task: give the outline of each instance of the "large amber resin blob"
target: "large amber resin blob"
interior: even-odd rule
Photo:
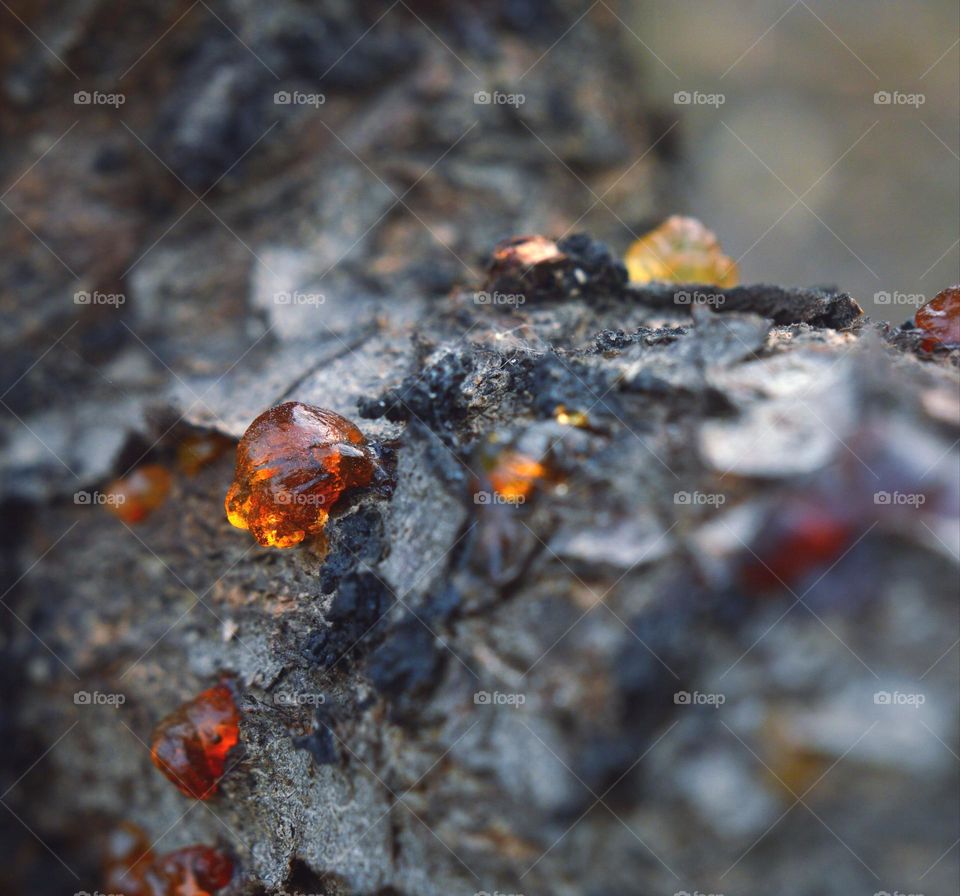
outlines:
[[[922,348],[927,351],[932,351],[939,346],[952,347],[960,346],[960,286],[954,286],[943,290],[931,300],[919,308],[915,316],[916,327],[924,332],[927,338],[922,342]]]
[[[671,216],[659,226],[634,242],[627,250],[625,261],[631,282],[641,284],[653,281],[694,284],[709,284],[724,288],[736,286],[739,276],[736,263],[724,254],[714,233],[693,217]]]
[[[225,504],[228,519],[236,527],[249,530],[260,545],[281,548],[293,547],[308,537],[322,532],[331,508],[346,490],[369,485],[377,467],[376,457],[360,430],[347,419],[331,411],[297,402],[288,402],[273,408],[256,418],[246,431],[238,446],[234,481],[227,494]]]
[[[204,691],[166,717],[157,725],[152,738],[151,757],[155,766],[186,795],[199,799],[207,799],[216,793],[218,782],[224,773],[228,753],[237,743],[239,736],[239,713],[229,687],[221,684]]]
[[[233,863],[229,855],[215,848],[204,845],[193,845],[160,855],[155,854],[145,833],[135,825],[125,822],[108,836],[104,858],[105,884],[108,892],[128,896],[206,896],[227,886],[233,875]]]

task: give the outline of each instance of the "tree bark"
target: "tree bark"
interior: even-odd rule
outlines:
[[[36,50],[4,50],[9,172],[14,178],[36,157],[36,136],[75,129],[11,190],[1,236],[14,314],[5,320],[4,585],[4,830],[17,860],[2,869],[8,892],[95,892],[102,836],[123,819],[137,822],[162,851],[198,841],[230,849],[238,869],[227,893],[407,894],[737,892],[873,892],[902,874],[901,843],[946,892],[952,859],[937,865],[953,815],[956,663],[944,657],[955,637],[957,371],[949,352],[922,353],[915,333],[866,320],[849,295],[825,289],[626,286],[617,260],[629,237],[664,210],[673,171],[670,127],[644,105],[630,34],[616,24],[617,3],[596,4],[574,29],[577,3],[309,4],[130,4],[126,16],[93,1],[64,16],[35,6],[26,20],[83,77],[128,94],[128,103],[80,115],[64,93],[74,80]],[[321,549],[262,550],[223,517],[232,451],[192,476],[177,472],[169,501],[137,527],[75,499],[148,460],[176,469],[177,445],[197,430],[236,439],[263,409],[287,399],[320,405],[354,419],[382,451],[390,482],[338,503]],[[225,675],[240,695],[241,738],[217,797],[200,805],[184,797],[150,765],[149,736],[158,719]],[[563,240],[563,276],[540,283],[485,273],[496,240],[529,230],[561,237],[585,228],[612,244]],[[795,515],[810,509],[842,525],[835,552],[786,575],[775,559]],[[512,446],[546,467],[523,504],[499,503],[488,465]],[[874,693],[911,690],[924,694],[922,721],[883,713]],[[75,291],[121,295],[122,304],[74,304]],[[276,91],[324,96],[323,104],[274,103]],[[477,90],[525,99],[475,104]],[[757,586],[758,561],[776,580]],[[710,292],[688,305],[677,293]]]

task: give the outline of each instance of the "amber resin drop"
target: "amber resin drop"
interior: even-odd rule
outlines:
[[[741,583],[750,594],[761,594],[797,586],[813,573],[824,570],[837,561],[855,540],[856,529],[850,516],[825,503],[787,500],[767,528],[762,532],[740,570],[739,578]]]
[[[128,524],[135,524],[144,520],[165,501],[170,490],[172,479],[170,472],[165,468],[157,464],[148,464],[137,468],[127,475],[112,482],[106,489],[107,500],[106,505],[115,515]]]
[[[216,792],[217,783],[224,773],[227,754],[238,741],[239,731],[238,727],[239,715],[232,693],[226,685],[218,685],[202,692],[162,720],[153,732],[151,757],[156,767],[186,795],[199,799],[207,799]]]
[[[625,258],[630,281],[641,284],[654,281],[695,284],[709,284],[724,288],[735,286],[739,277],[736,263],[723,253],[715,235],[698,220],[690,217],[672,216],[662,224],[633,243],[627,251]]]
[[[104,859],[104,874],[107,891],[125,896],[204,896],[221,889],[229,883],[233,874],[233,862],[226,853],[206,845],[193,845],[161,855],[155,855],[144,832],[132,823],[123,823],[108,836]]]
[[[104,879],[106,892],[136,896],[147,892],[144,887],[144,878],[151,865],[153,858],[150,843],[143,831],[132,823],[124,822],[108,834],[104,852]]]
[[[233,440],[214,432],[197,432],[186,435],[177,446],[176,452],[178,465],[183,472],[191,476],[195,475],[207,466],[213,463],[234,445]]]
[[[537,459],[517,451],[508,449],[502,452],[496,459],[487,474],[495,494],[506,502],[522,501],[529,497],[536,484],[547,475],[547,468]]]
[[[514,237],[500,242],[494,249],[491,265],[492,270],[514,269],[525,268],[547,263],[563,261],[565,257],[554,240],[538,235]]]
[[[940,346],[951,347],[960,345],[960,285],[946,288],[918,309],[915,318],[915,325],[927,335],[920,346],[926,351],[931,351]]]
[[[234,480],[226,496],[225,506],[228,519],[236,527],[249,530],[260,545],[287,549],[323,531],[331,508],[346,490],[369,485],[377,467],[376,457],[360,430],[347,419],[331,411],[295,402],[288,402],[268,410],[253,421],[238,445]]]
[[[233,865],[229,855],[205,845],[193,845],[159,856],[154,866],[160,876],[172,882],[176,888],[167,891],[172,896],[182,894],[196,896],[221,889],[230,882],[233,872]]]

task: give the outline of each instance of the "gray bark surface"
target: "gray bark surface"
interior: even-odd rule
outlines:
[[[917,334],[864,319],[852,298],[832,288],[625,286],[601,244],[578,243],[552,288],[540,284],[515,305],[482,300],[486,261],[497,239],[530,230],[562,234],[605,189],[611,194],[576,225],[623,248],[626,238],[605,203],[634,226],[657,216],[672,176],[669,152],[633,160],[662,134],[628,80],[633,69],[623,32],[600,7],[548,54],[574,4],[457,4],[403,3],[346,54],[383,11],[364,4],[235,3],[216,5],[236,36],[200,6],[131,72],[123,126],[96,109],[5,200],[49,245],[45,248],[10,215],[1,224],[5,317],[2,482],[4,514],[4,832],[15,858],[2,872],[9,892],[95,892],[102,836],[121,820],[135,821],[165,850],[202,841],[230,849],[238,870],[226,896],[287,893],[445,896],[457,894],[874,893],[929,868],[925,892],[949,892],[956,857],[936,861],[955,839],[957,459],[957,359],[919,351]],[[338,505],[328,527],[329,549],[262,550],[223,517],[232,451],[193,477],[177,474],[170,499],[144,523],[129,528],[99,506],[74,501],[147,459],[171,465],[185,433],[210,430],[236,439],[262,410],[292,399],[344,413],[383,449],[391,487],[357,492]],[[226,674],[238,692],[242,733],[219,794],[206,804],[184,798],[149,763],[149,736],[158,719]],[[106,5],[90,1],[60,18],[40,5],[29,21],[67,61],[111,84],[186,6],[154,3],[119,21]],[[744,587],[743,575],[796,505],[841,508],[852,529],[844,553],[761,596]],[[4,49],[5,103],[25,121],[4,162],[14,177],[33,161],[29,103],[46,103],[45,134],[67,130],[75,113],[56,63]],[[520,507],[493,502],[484,459],[499,444],[545,458],[551,474]],[[526,70],[521,108],[475,107],[473,91],[517,83]],[[272,104],[277,87],[325,91],[324,113]],[[76,289],[122,292],[120,308],[74,305]],[[877,692],[923,693],[922,706],[877,704]],[[924,495],[923,506],[877,503],[877,493]],[[122,706],[76,702],[78,692],[123,696]],[[711,308],[676,301],[677,292],[710,290]],[[559,423],[558,407],[587,414],[587,428]],[[242,160],[192,213],[187,208],[242,156]],[[684,703],[679,694],[722,695],[723,703]]]

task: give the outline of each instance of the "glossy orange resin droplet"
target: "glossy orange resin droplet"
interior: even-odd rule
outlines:
[[[180,469],[189,476],[195,475],[202,469],[215,461],[233,446],[233,440],[214,432],[203,433],[192,433],[184,437],[177,446],[177,459]]]
[[[199,799],[207,799],[215,793],[219,779],[223,776],[228,753],[239,739],[239,714],[230,689],[224,685],[219,685],[202,692],[162,720],[155,729],[152,741],[151,757],[156,767],[186,795]]]
[[[916,326],[928,336],[920,345],[926,351],[932,351],[939,346],[960,346],[960,286],[954,286],[943,290],[932,299],[919,308],[915,316]]]
[[[547,469],[542,463],[533,458],[513,450],[507,450],[500,453],[488,473],[489,480],[494,491],[499,497],[509,502],[528,498],[536,483],[547,475]]]
[[[540,235],[515,237],[498,243],[493,252],[492,264],[494,268],[508,267],[512,268],[532,266],[545,263],[562,261],[564,257],[556,242]]]
[[[226,496],[225,505],[228,520],[236,527],[249,530],[261,546],[292,548],[309,536],[321,534],[331,508],[346,490],[369,485],[377,468],[376,457],[360,430],[347,419],[331,411],[295,402],[289,402],[273,408],[256,418],[246,431],[238,446],[234,480]]]
[[[127,896],[205,896],[226,886],[233,876],[233,862],[227,854],[206,845],[195,845],[157,856],[152,852],[148,839],[142,830],[130,823],[124,823],[108,836],[104,858],[106,891]]]
[[[144,520],[166,500],[172,483],[171,475],[168,470],[157,464],[149,464],[137,468],[127,475],[112,482],[106,489],[107,500],[106,505],[115,515],[128,524],[135,524]]]
[[[636,241],[627,250],[625,261],[631,282],[642,284],[654,281],[678,283],[695,283],[710,284],[725,288],[735,286],[739,278],[737,264],[723,253],[715,234],[693,217],[671,216],[665,222]]]

